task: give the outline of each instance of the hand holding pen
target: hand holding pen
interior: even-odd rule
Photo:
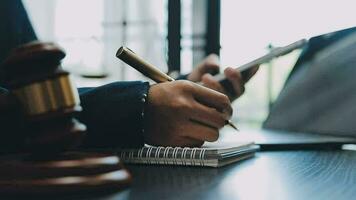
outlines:
[[[189,81],[175,81],[167,75],[161,72],[154,67],[149,65],[136,55],[130,51],[124,48],[120,48],[117,54],[117,56],[131,66],[160,84],[151,86],[148,96],[148,103],[145,112],[145,131],[144,136],[147,143],[155,145],[174,146],[199,146],[205,141],[214,141],[218,138],[219,134],[218,130],[224,126],[232,114],[232,110],[230,102],[227,96]]]

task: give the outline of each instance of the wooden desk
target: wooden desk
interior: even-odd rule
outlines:
[[[282,152],[262,152],[257,154],[254,158],[218,169],[204,168],[130,165],[128,167],[134,175],[134,183],[132,187],[122,192],[113,194],[99,198],[108,200],[125,199],[200,199],[212,200],[223,199],[246,199],[250,200],[269,199],[279,199],[283,200],[290,199],[335,199],[339,200],[356,198],[356,152],[350,151],[286,151]]]

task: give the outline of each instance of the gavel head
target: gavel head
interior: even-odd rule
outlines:
[[[63,70],[60,65],[61,61],[65,56],[64,51],[52,43],[46,43],[34,42],[16,48],[4,62],[1,67],[2,71],[1,73],[3,82],[2,85],[6,87],[17,99],[21,107],[25,117],[25,127],[21,136],[23,137],[26,149],[37,152],[59,152],[78,145],[82,140],[85,134],[86,126],[75,119],[75,115],[82,110],[81,109],[78,93],[76,89],[72,84],[70,80],[69,73]]]

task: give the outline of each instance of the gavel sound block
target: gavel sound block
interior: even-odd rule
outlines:
[[[47,196],[56,195],[57,198],[61,195],[89,195],[101,193],[114,192],[125,188],[131,183],[132,179],[130,174],[122,165],[118,157],[113,155],[92,153],[67,152],[58,154],[53,158],[39,158],[32,155],[3,156],[0,160],[0,197],[15,196]]]
[[[86,126],[77,120],[75,116],[81,109],[78,93],[76,88],[72,86],[68,73],[60,65],[61,61],[65,56],[65,52],[52,43],[44,43],[34,42],[22,46],[14,50],[1,66],[1,86],[9,90],[0,92],[0,116],[10,122],[2,136],[7,139],[5,143],[9,146],[14,145],[13,148],[4,149],[21,154],[0,156],[0,194],[20,194],[24,195],[31,194],[37,195],[48,194],[73,193],[112,189],[120,189],[128,185],[131,181],[131,176],[123,167],[116,156],[91,153],[65,152],[78,146],[85,137]],[[10,118],[4,117],[4,113],[10,114]]]

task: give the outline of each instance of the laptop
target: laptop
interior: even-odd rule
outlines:
[[[352,28],[315,37],[310,39],[308,45],[303,51],[285,85],[273,105],[266,120],[263,124],[263,129],[259,130],[242,130],[237,134],[227,134],[226,138],[233,137],[239,137],[240,140],[244,138],[254,141],[261,146],[261,150],[279,150],[302,149],[332,149],[339,148],[344,144],[356,144],[356,78],[356,33],[356,29]],[[222,138],[226,132],[233,132],[231,131],[222,131]]]

